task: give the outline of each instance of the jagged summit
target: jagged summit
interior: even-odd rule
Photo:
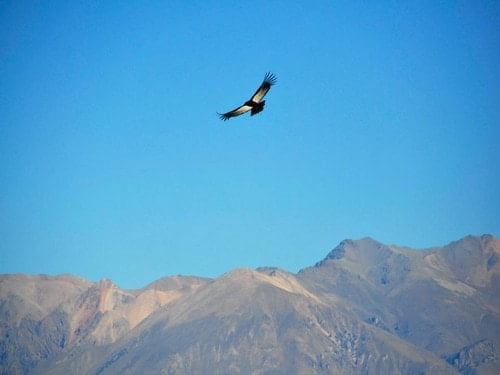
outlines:
[[[18,374],[211,373],[299,373],[303,374],[428,373],[472,373],[495,374],[500,371],[500,240],[490,235],[466,237],[442,247],[419,250],[393,245],[386,245],[370,238],[342,241],[321,262],[296,274],[274,267],[235,269],[213,280],[191,276],[173,276],[160,279],[141,289],[125,291],[106,278],[96,283],[69,275],[0,275],[0,373]]]

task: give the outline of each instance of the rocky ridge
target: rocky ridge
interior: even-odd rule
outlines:
[[[380,243],[370,238],[343,241],[320,262],[295,274],[277,268],[237,269],[214,279],[181,276],[165,277],[139,290],[123,290],[106,279],[95,283],[70,275],[53,276],[16,274],[0,276],[0,374],[110,374],[162,373],[323,374],[433,373],[493,374],[500,372],[500,240],[490,235],[466,237],[442,247],[420,250]]]

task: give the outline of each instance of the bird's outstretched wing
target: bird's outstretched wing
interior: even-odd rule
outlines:
[[[225,121],[232,117],[234,117],[242,114],[252,109],[252,107],[248,105],[245,104],[233,110],[226,113],[220,114],[222,113],[217,113],[219,116],[221,120]]]
[[[273,73],[267,72],[262,83],[255,93],[253,95],[250,100],[256,102],[260,102],[270,89],[272,85],[274,85],[277,81],[277,79]]]
[[[254,112],[258,113],[263,110],[263,103],[259,104],[264,96],[265,96],[271,87],[271,86],[275,84],[277,80],[274,74],[267,72],[262,83],[260,86],[250,99],[241,106],[231,111],[222,114],[217,112],[220,118],[225,121],[232,117],[238,116],[256,107],[259,109]],[[255,113],[252,111],[252,115]]]

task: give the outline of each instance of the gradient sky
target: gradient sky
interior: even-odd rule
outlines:
[[[106,277],[127,288],[137,288],[165,275],[186,274],[214,277],[237,267],[278,266],[293,272],[316,263],[344,238],[372,237],[382,242],[420,248],[446,244],[469,234],[500,233],[500,2],[492,1],[184,1],[0,1],[0,273],[73,273],[95,281]],[[254,92],[268,70],[279,78],[267,96],[265,111],[254,117],[246,115],[223,122],[215,115],[240,105]]]

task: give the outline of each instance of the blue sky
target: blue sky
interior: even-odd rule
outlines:
[[[343,239],[370,236],[382,242],[421,248],[444,244],[469,234],[500,234],[500,3],[491,1],[326,1],[296,2],[288,0],[243,2],[223,1],[66,2],[62,1],[2,1],[0,12],[0,273],[74,273],[95,281],[108,276],[122,287],[137,288],[165,275],[186,274],[213,277],[237,267],[278,266],[294,272],[321,259]],[[216,115],[242,104],[255,90],[268,70],[279,78],[266,98],[266,110],[256,116],[245,115],[222,123]]]

